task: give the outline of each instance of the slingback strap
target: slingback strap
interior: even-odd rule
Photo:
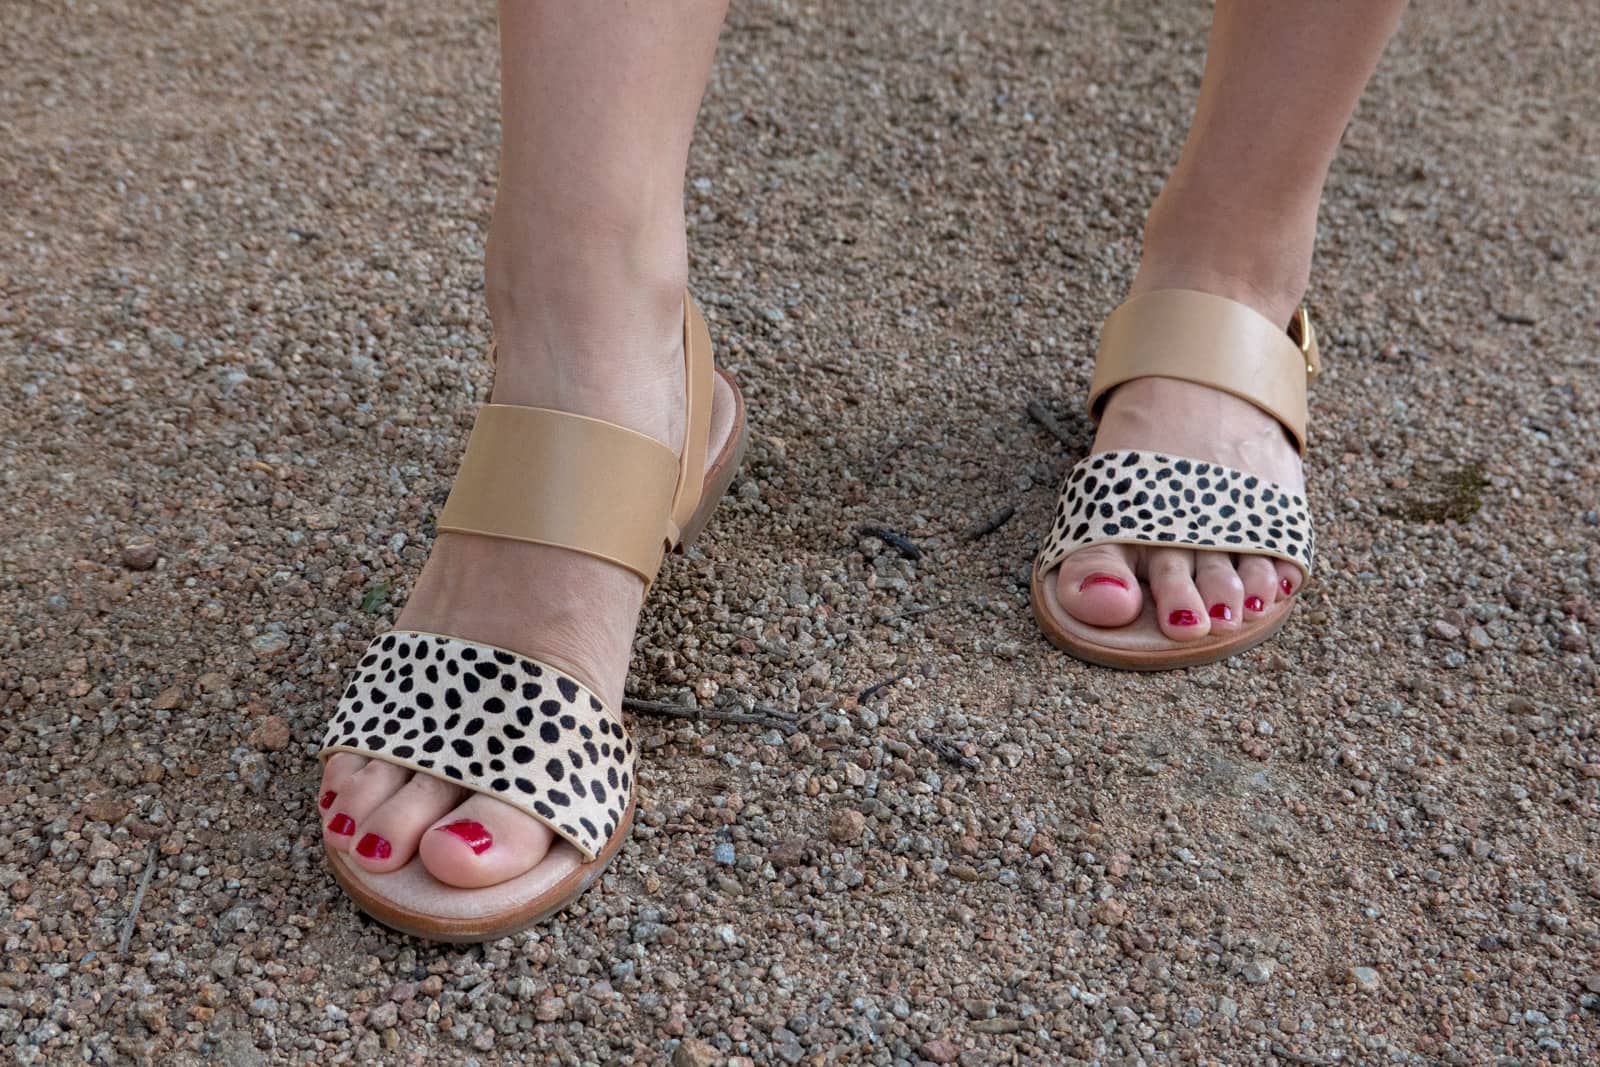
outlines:
[[[379,759],[445,780],[505,802],[541,822],[591,860],[605,847],[629,807],[635,774],[636,749],[619,716],[579,681],[546,663],[492,646],[419,631],[393,631],[376,636],[354,674],[325,733],[319,760],[343,751]]]
[[[664,532],[672,514],[678,459],[668,447],[646,435],[600,420],[548,409],[492,404],[480,408],[459,473],[437,522],[439,532],[469,533],[554,546],[581,552],[629,568],[649,585],[658,570],[665,548]]]
[[[1091,455],[1077,464],[1065,479],[1046,541],[1036,565],[1041,573],[1048,572],[1074,551],[1097,543],[1144,544],[1166,547],[1207,549],[1272,557],[1296,564],[1309,576],[1314,554],[1314,534],[1305,497],[1259,477],[1214,463],[1141,451],[1113,451]]]
[[[1306,381],[1320,370],[1320,357],[1307,311],[1300,307],[1286,331],[1243,303],[1198,291],[1173,289],[1152,291],[1130,299],[1108,316],[1102,331],[1089,398],[1090,416],[1098,421],[1103,402],[1112,389],[1132,379],[1155,376],[1185,380],[1227,392],[1252,403],[1277,419],[1289,432],[1302,455],[1307,441]]]
[[[704,488],[705,466],[714,397],[714,367],[710,337],[706,322],[692,298],[686,293],[684,301],[684,345],[687,401],[686,436],[679,463],[679,471],[666,547],[670,549],[679,543],[682,530],[696,512]]]

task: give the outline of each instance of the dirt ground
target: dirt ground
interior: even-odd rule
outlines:
[[[1298,615],[1281,638],[1228,664],[1145,678],[1086,667],[1052,650],[1031,621],[1025,579],[1062,475],[1090,440],[1081,405],[1098,324],[1130,280],[1143,213],[1176,153],[1199,76],[1208,9],[1201,3],[739,3],[729,20],[690,166],[692,274],[720,351],[752,404],[752,455],[700,548],[669,566],[646,611],[629,690],[643,698],[763,712],[764,724],[635,717],[644,752],[641,825],[600,886],[564,917],[531,934],[475,948],[425,946],[362,919],[325,873],[314,815],[315,747],[344,672],[405,599],[488,374],[480,265],[497,144],[495,27],[486,4],[58,2],[7,20],[0,46],[0,1058],[29,1063],[887,1064],[934,1063],[1578,1064],[1600,1057],[1600,285],[1600,78],[1588,5],[1571,0],[1417,5],[1351,126],[1328,186],[1310,302],[1325,344],[1308,471],[1323,553]],[[921,550],[915,561],[862,527],[889,528]],[[1026,414],[1032,400],[1062,421],[1065,443]],[[1014,517],[982,537],[967,531],[1007,508]]]

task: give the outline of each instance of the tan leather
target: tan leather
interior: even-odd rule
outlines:
[[[1098,420],[1105,396],[1119,384],[1141,377],[1167,377],[1205,385],[1243,398],[1275,417],[1289,431],[1302,455],[1307,442],[1307,379],[1318,370],[1318,355],[1313,331],[1303,309],[1296,313],[1293,336],[1251,308],[1239,302],[1197,291],[1173,289],[1152,291],[1130,299],[1108,317],[1102,331],[1089,398],[1090,416]]]
[[[687,408],[686,437],[681,455],[670,528],[666,536],[666,548],[678,544],[682,531],[696,511],[703,490],[706,454],[711,426],[713,402],[713,362],[709,331],[704,319],[691,297],[686,292],[684,302],[684,338]]]
[[[666,546],[662,535],[671,514],[678,458],[660,441],[605,421],[548,409],[492,404],[480,408],[459,473],[437,523],[438,531],[484,535],[571,549],[627,567],[649,583],[659,567]]]
[[[686,437],[681,456],[652,438],[602,420],[548,409],[489,404],[480,409],[461,468],[437,523],[438,531],[475,534],[555,546],[580,552],[629,568],[650,585],[666,551],[675,546],[695,515],[702,496],[714,393],[714,370],[709,331],[691,296],[684,294],[684,343],[687,404]]]

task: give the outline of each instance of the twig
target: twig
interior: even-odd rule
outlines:
[[[878,484],[886,474],[890,464],[900,452],[904,450],[908,443],[907,441],[891,442],[875,465],[869,480],[869,484]]]
[[[1311,1067],[1328,1067],[1329,1061],[1319,1057],[1294,1051],[1274,1041],[1270,1046],[1272,1054],[1286,1060]]]
[[[974,757],[967,756],[958,751],[952,743],[937,736],[929,735],[924,742],[927,747],[946,762],[958,767],[968,770],[977,770],[980,766],[980,761]]]
[[[965,541],[973,541],[993,533],[1005,525],[1015,514],[1015,508],[1009,505],[996,512],[987,519],[979,521],[966,528],[961,535],[961,539]]]
[[[136,891],[127,916],[124,921],[118,944],[118,955],[123,958],[127,954],[138,916],[147,891],[153,879],[159,854],[158,841],[151,840],[147,865]]]
[[[652,701],[631,697],[623,697],[623,708],[639,714],[687,720],[713,720],[740,724],[764,726],[775,729],[787,736],[794,734],[797,728],[791,720],[773,709],[759,707],[753,713],[720,708],[701,708],[677,703]]]
[[[922,559],[922,552],[917,546],[901,534],[889,529],[872,526],[863,526],[858,529],[858,533],[862,536],[869,536],[877,538],[898,551],[903,557],[914,561]]]
[[[897,675],[873,684],[860,691],[857,697],[858,703],[863,702],[879,692],[894,685],[905,677],[904,675]]]
[[[1495,313],[1500,322],[1516,325],[1533,325],[1537,322],[1536,318],[1524,312],[1509,310],[1502,310],[1496,309]]]
[[[1040,400],[1030,400],[1026,407],[1027,414],[1061,442],[1069,447],[1075,447],[1075,442],[1066,430]]]
[[[897,621],[917,617],[939,611],[955,606],[953,602],[908,609],[884,620],[885,624]]]

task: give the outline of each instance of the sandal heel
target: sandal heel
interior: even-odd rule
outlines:
[[[727,492],[742,463],[748,442],[749,432],[743,417],[743,400],[731,378],[724,378],[735,395],[737,422],[736,438],[730,443],[724,459],[708,474],[700,503],[688,522],[680,531],[678,540],[670,551],[682,556],[697,540],[708,524],[718,504]]]

